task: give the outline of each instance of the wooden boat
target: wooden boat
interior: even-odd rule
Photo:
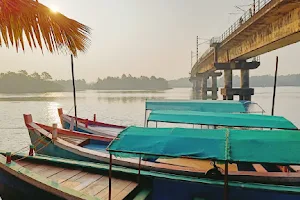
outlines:
[[[126,128],[125,126],[115,125],[96,121],[96,117],[94,114],[94,120],[83,119],[77,117],[77,127],[76,124],[76,120],[74,116],[64,114],[62,109],[60,108],[59,107],[58,112],[62,126],[66,129],[78,131],[86,133],[99,135],[111,137],[116,137],[120,132]]]
[[[98,164],[52,157],[20,155],[15,155],[11,157],[12,161],[8,164],[4,152],[0,152],[0,195],[3,200],[22,199],[49,199],[53,200],[58,199],[109,199],[116,200],[127,199],[140,200],[142,199],[155,200],[167,199],[165,200],[200,199],[218,200],[223,198],[223,182],[215,180],[194,178],[195,177],[181,176],[172,174],[130,169],[116,166],[112,166],[111,177],[111,184],[109,184],[109,164]],[[276,185],[248,183],[231,182],[229,195],[231,199],[242,199],[246,200],[259,199],[291,200],[299,199],[300,191],[299,187]],[[109,198],[109,185],[111,185],[111,198]]]
[[[96,168],[89,164],[82,163],[77,161],[66,160],[57,158],[35,156],[21,155],[17,155],[10,158],[16,161],[7,162],[7,158],[0,154],[0,183],[2,187],[0,187],[0,194],[2,199],[52,199],[88,199],[93,200],[108,199],[109,186],[108,175],[108,167],[100,165]],[[112,199],[120,199],[135,197],[137,188],[136,176],[125,171],[117,171],[114,173],[113,182],[116,186],[112,188]]]
[[[253,102],[247,101],[219,101],[197,100],[165,100],[161,101],[147,100],[145,104],[145,127],[149,122],[147,119],[150,112],[155,111],[183,111],[202,112],[225,113],[263,113],[264,111],[258,104]],[[58,108],[58,113],[61,120],[62,127],[66,129],[74,130],[87,133],[100,135],[105,136],[111,136],[116,137],[120,132],[126,128],[125,126],[114,125],[96,121],[96,114],[93,120],[78,118],[77,116],[77,127],[75,124],[76,120],[74,116],[64,114],[62,108]]]
[[[105,147],[114,139],[96,135],[88,134],[62,129],[54,129],[48,126],[32,122],[32,118],[31,115],[24,115],[25,123],[28,128],[32,143],[40,154],[82,161],[87,161],[99,163],[109,163],[109,155]],[[142,160],[139,166],[139,159],[121,158],[113,157],[113,163],[116,165],[136,169],[140,168],[144,170],[171,173],[175,174],[201,177],[205,177],[209,176],[208,171],[214,167],[210,163],[210,161],[204,161],[185,158],[166,159],[160,158],[152,161]],[[293,184],[299,181],[300,174],[296,173],[286,173],[286,168],[280,168],[275,165],[265,164],[241,164],[239,165],[233,164],[229,166],[229,175],[231,180],[238,180],[267,183],[282,182],[286,184]],[[294,172],[300,169],[296,166],[287,166],[289,171]],[[217,167],[221,168],[221,171],[224,170],[224,164],[217,164]],[[58,135],[53,137],[53,133],[54,133]],[[221,178],[217,176],[216,178]]]
[[[236,130],[234,129],[204,130],[198,135],[199,130],[191,129],[155,129],[136,127],[129,127],[115,138],[110,144],[107,149],[111,156],[128,157],[136,157],[140,159],[144,157],[158,157],[162,156],[169,159],[176,158],[190,158],[198,160],[208,159],[212,159],[216,161],[221,161],[225,163],[225,170],[223,180],[217,188],[216,181],[206,180],[206,187],[202,187],[191,180],[184,184],[173,183],[166,179],[160,180],[163,182],[153,184],[154,190],[156,190],[152,196],[156,199],[222,199],[226,200],[237,199],[300,199],[300,186],[292,187],[296,193],[290,193],[284,185],[275,183],[271,186],[278,189],[281,188],[283,193],[266,194],[263,188],[267,185],[253,185],[250,180],[242,183],[232,183],[229,177],[229,163],[256,163],[261,164],[265,163],[285,165],[286,166],[291,164],[300,165],[299,152],[300,154],[299,146],[300,138],[299,131],[273,130]],[[249,193],[246,188],[249,183],[253,192]],[[132,145],[135,141],[140,141],[136,146]],[[297,185],[300,185],[300,180],[298,177]],[[289,153],[282,151],[284,147]],[[272,155],[268,152],[272,148]],[[203,183],[204,179],[197,179]],[[298,174],[296,171],[289,174]],[[175,148],[179,146],[180,144],[182,148]],[[252,149],[250,153],[248,148]]]

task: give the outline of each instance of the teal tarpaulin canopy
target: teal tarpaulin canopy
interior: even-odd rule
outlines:
[[[175,128],[151,128],[129,127],[119,134],[117,138],[110,144],[107,150],[112,154],[118,157],[135,157],[149,155],[147,156],[159,157],[163,156],[168,157],[188,157],[198,159],[207,159],[221,161],[243,162],[260,163],[291,164],[300,164],[300,131],[276,130],[243,130],[221,129],[197,129]]]
[[[147,100],[146,103],[146,110],[150,110],[154,111],[157,110],[167,110],[188,111],[210,112],[220,112],[233,113],[248,112],[248,108],[249,104],[253,104],[252,102],[246,101],[221,101],[199,100],[161,100],[163,101],[155,100]]]
[[[297,127],[291,122],[285,118],[280,116],[274,116],[254,114],[244,114],[222,113],[203,112],[187,111],[165,111],[159,110],[161,111],[152,111],[148,117],[148,121],[161,122],[190,124],[209,125],[229,126],[236,127],[271,128],[278,129],[297,129]]]

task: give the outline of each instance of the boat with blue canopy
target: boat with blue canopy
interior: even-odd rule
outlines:
[[[218,113],[208,112],[186,111],[178,111],[161,110],[153,111],[149,114],[147,121],[147,127],[150,122],[155,122],[157,128],[157,122],[172,123],[188,124],[197,125],[205,125],[210,126],[215,129],[217,126],[234,127],[255,128],[280,129],[284,129],[297,130],[298,128],[291,122],[285,118],[281,116],[275,116],[254,114],[234,113]]]
[[[198,198],[215,200],[224,198],[225,200],[230,199],[264,199],[268,198],[281,200],[282,199],[300,199],[300,192],[293,193],[284,189],[277,193],[262,194],[261,192],[266,190],[262,189],[266,185],[261,185],[253,190],[250,196],[245,187],[246,183],[239,183],[234,187],[229,183],[228,172],[228,167],[229,163],[243,163],[276,164],[289,165],[291,164],[300,165],[299,149],[300,137],[299,131],[275,130],[245,130],[223,129],[212,130],[202,129],[204,130],[176,128],[172,129],[168,128],[151,128],[129,127],[114,139],[107,149],[112,156],[127,158],[137,157],[138,159],[165,157],[166,159],[171,158],[208,159],[216,161],[221,161],[225,163],[225,171],[223,175],[224,181],[220,186],[213,182],[208,183],[204,186],[191,181],[178,181],[176,178],[156,180],[155,189],[150,199],[191,199],[196,193]],[[275,187],[281,188],[280,180]],[[287,173],[287,176],[294,173]],[[299,177],[297,184],[300,183]],[[221,197],[220,192],[224,193]]]

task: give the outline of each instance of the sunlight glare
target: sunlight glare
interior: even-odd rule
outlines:
[[[59,10],[57,6],[53,5],[52,5],[49,7],[52,12],[55,13],[59,12]]]

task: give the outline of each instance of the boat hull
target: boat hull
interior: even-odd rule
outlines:
[[[87,120],[86,121],[78,117],[78,121],[77,126],[76,126],[74,117],[62,114],[60,116],[62,127],[65,129],[72,130],[84,133],[99,135],[106,137],[116,137],[120,132],[126,128],[126,127],[110,124],[105,124],[105,123]]]
[[[12,175],[1,169],[0,170],[0,193],[1,199],[5,200],[9,200],[30,199],[42,199],[47,200],[45,199],[61,200],[62,198],[56,196],[32,185]]]
[[[212,184],[208,184],[189,182],[170,180],[168,179],[158,178],[153,180],[153,186],[152,199],[159,200],[171,200],[194,199],[217,200],[224,199],[224,189],[223,185]],[[281,191],[267,190],[256,188],[251,189],[249,188],[245,188],[244,189],[242,185],[238,187],[234,186],[229,187],[229,200],[242,200],[264,199],[281,200],[295,200],[300,198],[300,193],[279,192]]]
[[[32,144],[36,144],[35,146],[35,150],[36,148],[38,154],[46,155],[50,156],[57,157],[74,160],[92,162],[101,162],[98,160],[82,156],[72,152],[73,151],[66,150],[62,148],[61,148],[54,144],[47,138],[46,138],[41,141],[41,139],[42,136],[36,131],[32,130],[29,130],[29,134],[31,141]],[[40,141],[39,144],[37,144],[37,141]]]

